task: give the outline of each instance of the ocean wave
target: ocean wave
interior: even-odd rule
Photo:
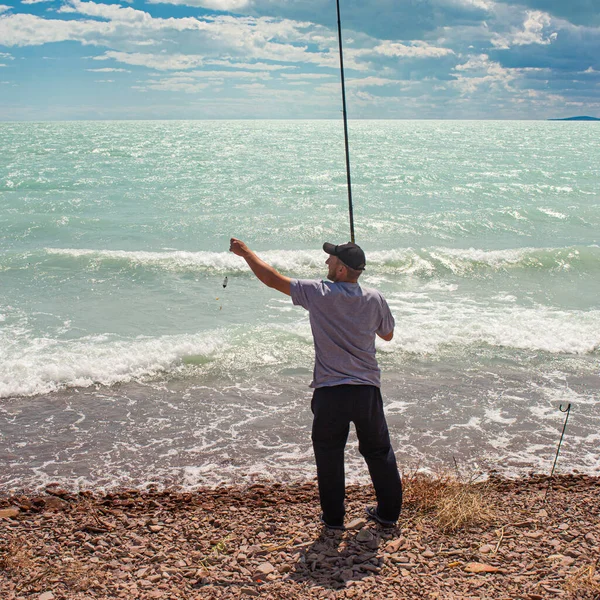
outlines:
[[[95,384],[110,386],[121,382],[146,381],[157,376],[201,377],[216,385],[220,382],[257,384],[278,381],[287,373],[303,373],[308,382],[314,358],[310,327],[304,311],[299,311],[297,320],[292,322],[234,326],[190,334],[125,338],[112,334],[88,336],[77,339],[53,339],[35,336],[21,324],[19,330],[0,332],[0,398],[37,395],[72,387],[88,387]],[[600,349],[600,311],[561,311],[546,307],[490,306],[452,302],[413,303],[401,294],[391,294],[388,298],[398,324],[392,343],[377,342],[385,371],[402,372],[407,361],[424,356],[429,359],[463,359],[473,364],[494,356],[511,361],[561,359],[568,357],[581,363],[581,369],[597,368],[596,358]]]
[[[89,336],[76,340],[54,340],[46,338],[28,339],[27,347],[19,353],[14,344],[9,356],[1,356],[0,367],[0,398],[15,396],[29,396],[53,392],[68,387],[88,387],[95,384],[110,386],[119,383],[149,378],[173,369],[186,356],[194,357],[194,361],[208,360],[223,343],[216,331],[208,334],[166,336],[157,338],[145,337],[133,339],[120,339],[112,335]]]
[[[398,323],[393,342],[382,349],[389,351],[400,349],[411,354],[437,356],[486,347],[499,354],[540,353],[577,356],[596,355],[600,348],[600,310],[584,311],[573,310],[567,311],[544,307],[527,308],[508,303],[502,307],[485,306],[475,303],[447,303],[415,304],[392,295],[387,298]]]
[[[557,248],[527,248],[495,250],[448,248],[443,247],[416,249],[409,248],[367,252],[367,272],[432,277],[450,274],[463,277],[480,276],[497,272],[518,270],[595,272],[600,270],[600,247],[594,245]],[[150,268],[172,271],[194,271],[230,274],[248,273],[249,269],[242,259],[228,252],[191,251],[132,251],[46,248],[46,255],[65,261],[81,261],[95,269],[100,265],[107,267],[111,265]],[[321,250],[272,250],[257,253],[266,261],[282,272],[303,275],[323,273],[325,256]]]

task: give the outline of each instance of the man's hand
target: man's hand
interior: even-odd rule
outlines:
[[[247,247],[245,243],[240,240],[235,238],[230,238],[230,251],[236,255],[244,258],[251,269],[260,281],[269,287],[277,290],[287,295],[291,295],[291,279],[281,274],[272,267],[266,263]]]
[[[246,244],[240,240],[231,237],[230,242],[230,246],[229,250],[235,254],[241,257],[245,257],[249,255],[250,251]]]

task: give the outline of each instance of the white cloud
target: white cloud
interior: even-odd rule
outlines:
[[[160,54],[130,53],[114,51],[108,51],[100,56],[94,57],[94,60],[105,60],[112,59],[118,62],[134,66],[141,66],[157,70],[177,70],[194,68],[203,65],[204,61],[204,56],[199,56],[178,54],[174,55]]]
[[[12,7],[5,5],[0,4],[0,14],[1,14],[11,9]]]
[[[367,87],[378,87],[390,85],[398,85],[402,83],[401,81],[390,79],[373,76],[361,78],[350,78],[346,79],[346,88],[349,90],[356,90]],[[321,92],[326,92],[330,93],[339,92],[340,88],[340,83],[339,82],[332,82],[324,83],[318,86],[317,90]]]
[[[86,69],[87,71],[92,72],[107,72],[105,73],[112,72],[117,72],[130,73],[131,71],[126,69],[118,68],[100,68],[96,69]]]
[[[552,20],[549,14],[539,11],[527,11],[525,19],[521,30],[513,30],[511,33],[502,35],[498,34],[493,35],[491,41],[492,45],[500,49],[508,49],[512,46],[520,46],[533,44],[548,45],[552,43],[558,36],[557,32],[544,33],[546,28],[550,27]]]
[[[106,35],[114,32],[114,27],[109,23],[103,23],[95,21],[76,21],[48,20],[29,14],[16,14],[0,18],[0,44],[7,46],[34,46],[48,43],[72,40],[84,43],[93,43],[88,36]]]
[[[317,79],[330,78],[335,76],[333,74],[313,73],[296,73],[292,74],[286,73],[282,73],[281,76],[283,78],[292,80],[309,79]]]
[[[21,0],[21,3],[25,5],[39,4],[40,3],[49,2],[53,0]]]
[[[259,86],[264,87],[263,83],[259,83],[255,80],[271,80],[271,72],[243,71],[199,71],[187,71],[171,73],[165,76],[159,75],[145,82],[144,86],[134,86],[140,91],[146,91],[150,89],[158,91],[181,92],[192,94],[200,92],[210,87],[212,93],[216,93],[226,80],[232,80],[235,87],[242,89],[258,89]],[[240,80],[249,80],[253,83],[246,83],[234,84]]]
[[[453,49],[431,46],[424,42],[415,41],[408,45],[387,40],[373,48],[373,52],[382,55],[394,57],[411,58],[438,58],[449,55],[454,54]]]
[[[262,72],[236,71],[216,71],[198,70],[171,74],[169,77],[203,78],[211,80],[235,79],[239,78],[246,79],[259,79],[266,80],[271,79],[271,74],[268,72],[260,73]]]
[[[250,0],[149,0],[149,3],[165,3],[198,7],[211,9],[221,11],[237,11],[249,7],[251,4]]]
[[[190,32],[187,45],[202,49],[205,55],[215,58],[226,56],[230,60],[241,57],[247,62],[256,61],[266,61],[308,64],[336,68],[338,63],[337,52],[315,43],[313,37],[320,37],[321,28],[308,23],[262,17],[236,17],[224,15],[201,18],[188,17],[180,18],[155,18],[145,12],[128,7],[71,0],[58,12],[79,14],[96,19],[46,19],[30,14],[9,15],[0,19],[0,44],[8,46],[29,46],[62,41],[77,41],[83,44],[107,46],[118,53],[138,43],[156,42],[169,49],[179,42],[181,32]],[[201,59],[194,55],[190,57],[182,53],[169,58],[168,54],[152,63],[149,68],[168,69],[192,68],[201,64]],[[349,59],[348,68],[365,70],[366,66]],[[308,49],[311,44],[317,45],[316,49]]]
[[[128,7],[124,7],[114,4],[109,5],[92,2],[83,2],[80,0],[69,0],[69,3],[64,5],[59,8],[58,13],[75,13],[114,21],[134,23],[144,23],[149,24],[155,19],[148,13]]]
[[[108,79],[104,80],[95,80],[96,83],[112,83],[116,82],[113,80]]]
[[[182,78],[171,78],[165,80],[148,82],[146,86],[133,86],[133,89],[137,89],[143,91],[150,89],[158,91],[182,92],[189,93],[196,93],[205,89],[211,84],[207,83],[200,83],[196,82],[192,79]]]
[[[488,11],[492,10],[496,3],[491,0],[448,0],[448,4],[462,7],[467,8],[475,8],[483,10]]]
[[[482,55],[474,56],[470,57],[466,63],[457,65],[454,68],[454,70],[461,71],[480,70],[482,69],[487,70],[491,64],[489,60],[489,56],[486,54],[480,54]]]
[[[0,59],[4,60],[8,59],[9,60],[14,60],[14,58],[11,54],[7,53],[0,52]]]
[[[372,76],[362,78],[351,78],[346,80],[346,85],[349,87],[362,87],[379,86],[383,86],[395,84],[399,84],[399,81],[391,79],[384,78]]]
[[[252,63],[238,62],[229,60],[217,59],[207,59],[205,62],[206,65],[223,66],[239,69],[256,70],[272,71],[298,68],[288,65],[271,64],[260,62]]]
[[[502,89],[510,91],[514,91],[510,84],[516,78],[516,70],[502,67],[499,62],[489,61],[489,55],[482,54],[477,56],[473,56],[465,63],[455,66],[454,70],[459,72],[459,74],[454,74],[455,80],[452,84],[458,88],[463,95],[471,94],[481,87],[491,88],[495,90]],[[462,72],[468,72],[464,76]]]
[[[261,91],[265,89],[267,87],[263,84],[259,83],[252,83],[250,84],[237,84],[235,87],[238,89],[242,89],[248,91]]]

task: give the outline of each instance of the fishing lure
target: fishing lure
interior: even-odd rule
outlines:
[[[228,277],[226,276],[223,281],[223,285],[222,283],[223,288],[226,288],[228,283]]]

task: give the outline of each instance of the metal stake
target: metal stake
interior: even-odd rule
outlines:
[[[559,409],[562,413],[566,413],[566,415],[561,435],[557,449],[553,465],[550,476],[550,480],[544,496],[544,503],[546,500],[546,498],[550,489],[556,466],[564,437],[569,416],[570,414],[571,404],[570,402],[564,410],[563,408],[563,404],[560,404]]]

